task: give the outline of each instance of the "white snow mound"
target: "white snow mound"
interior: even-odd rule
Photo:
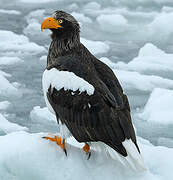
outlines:
[[[173,105],[173,92],[172,90],[157,88],[155,89],[154,89],[150,96],[148,101],[144,108],[144,110],[140,115],[139,113],[139,117],[150,122],[167,125],[168,124],[173,124],[173,109],[172,111]]]
[[[1,113],[0,115],[0,130],[6,133],[16,132],[17,131],[21,131],[28,130],[28,128],[24,127],[21,126],[15,123],[12,123],[7,120]]]
[[[132,172],[132,171],[118,162],[112,159],[104,153],[92,150],[91,158],[88,160],[81,148],[66,143],[67,154],[67,158],[62,150],[55,142],[51,142],[42,138],[46,134],[30,134],[26,132],[16,132],[0,137],[0,145],[1,149],[0,154],[0,179],[5,180],[9,179],[16,180],[22,179],[29,180],[36,180],[40,179],[49,180],[59,179],[66,180],[81,180],[81,176],[83,180],[93,179],[94,180],[116,179],[121,180],[147,180],[145,179],[154,180],[159,180],[172,179],[173,177],[172,171],[173,161],[173,155],[172,157],[173,150],[165,147],[156,147],[152,146],[149,142],[140,138],[140,147],[145,158],[145,161],[147,165],[149,170],[143,173]],[[160,158],[164,156],[164,158]]]
[[[163,51],[154,45],[150,43],[148,43],[144,45],[140,50],[137,57],[136,57],[131,61],[129,63],[119,62],[116,64],[117,68],[126,70],[139,71],[137,72],[160,71],[165,71],[165,72],[169,71],[173,71],[173,63],[172,58],[173,60],[173,54],[168,54]]]
[[[45,48],[36,44],[37,43],[30,42],[28,38],[27,37],[23,35],[19,35],[14,33],[10,31],[0,30],[0,56],[1,54],[3,55],[10,52],[22,54],[20,53],[27,53],[38,54],[44,52],[46,52]]]
[[[49,111],[47,107],[41,108],[39,107],[41,106],[35,106],[31,112],[30,113],[30,117],[32,120],[33,121],[39,121],[40,123],[40,120],[43,124],[45,121],[45,123],[50,121],[57,122],[56,117],[54,114]]]
[[[82,43],[88,48],[91,53],[95,55],[99,54],[103,54],[108,52],[110,48],[109,45],[101,41],[96,41],[88,40],[84,38],[80,38],[81,42]]]

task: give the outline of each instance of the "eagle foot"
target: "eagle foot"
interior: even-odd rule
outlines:
[[[46,137],[41,137],[47,140],[54,141],[56,142],[58,146],[60,146],[63,150],[66,156],[67,156],[67,152],[65,148],[65,139],[64,138],[62,139],[61,137],[57,137],[57,136],[52,137],[44,136]]]
[[[89,155],[88,156],[87,160],[89,160],[91,156],[90,147],[86,142],[83,148],[83,151],[87,154],[85,155]]]

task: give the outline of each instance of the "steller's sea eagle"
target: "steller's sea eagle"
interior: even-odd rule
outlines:
[[[47,60],[47,66],[42,79],[44,95],[46,103],[50,111],[55,114],[60,126],[60,131],[61,137],[43,137],[56,142],[64,151],[67,154],[65,147],[65,141],[67,137],[71,135],[79,142],[85,142],[83,149],[90,158],[90,146],[94,143],[103,143],[112,157],[119,155],[123,159],[131,158],[133,166],[137,168],[144,166],[137,143],[134,128],[131,119],[129,103],[127,97],[123,92],[121,85],[113,72],[107,65],[103,63],[90,53],[88,49],[80,42],[80,28],[78,23],[72,15],[62,11],[55,11],[52,16],[44,20],[41,25],[41,30],[46,29],[50,29],[52,32],[51,36],[52,40],[49,50]],[[103,21],[103,25],[107,24]]]

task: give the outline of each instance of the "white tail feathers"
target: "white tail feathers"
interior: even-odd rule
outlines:
[[[143,159],[141,155],[138,151],[135,145],[130,138],[128,141],[127,139],[122,143],[126,150],[128,155],[129,156],[125,157],[118,153],[113,149],[108,146],[107,145],[106,149],[109,154],[113,159],[118,161],[122,163],[124,166],[128,166],[134,170],[135,171],[143,171],[147,170],[147,169],[144,163]]]

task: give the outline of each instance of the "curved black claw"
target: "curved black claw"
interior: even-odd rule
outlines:
[[[65,148],[64,151],[64,152],[67,157],[67,152]]]
[[[88,152],[88,156],[87,160],[89,160],[91,156],[91,152]]]

